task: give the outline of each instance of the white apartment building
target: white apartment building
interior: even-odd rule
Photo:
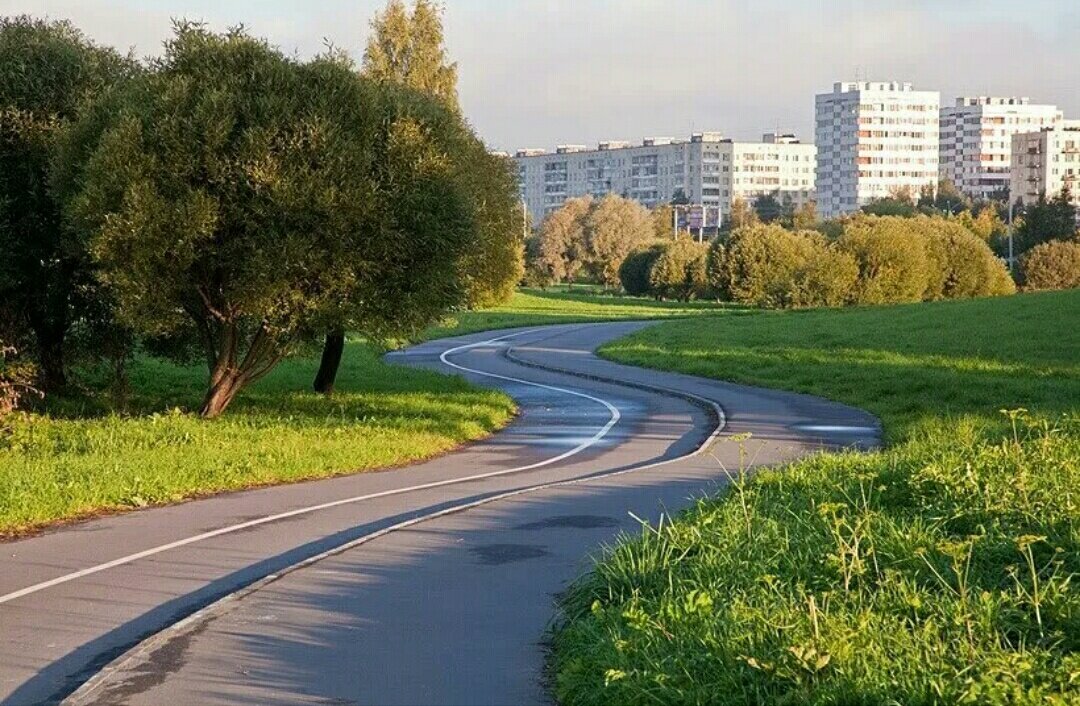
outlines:
[[[955,106],[943,107],[941,111],[940,140],[940,178],[952,181],[961,192],[972,198],[987,199],[1003,195],[1010,185],[1010,162],[1012,154],[1012,136],[1018,133],[1029,133],[1056,126],[1062,121],[1062,113],[1055,105],[1031,104],[1026,97],[980,97],[957,97]]]
[[[518,167],[520,193],[535,226],[570,198],[591,195],[596,198],[612,192],[633,199],[650,208],[670,201],[681,193],[690,203],[719,208],[723,220],[730,212],[731,205],[737,198],[751,202],[761,195],[774,194],[798,206],[814,200],[815,145],[801,143],[792,135],[766,134],[761,142],[736,142],[713,131],[693,134],[688,141],[665,138],[646,138],[638,145],[622,141],[604,141],[593,150],[581,145],[561,145],[552,153],[536,149],[518,150],[514,157]]]
[[[925,186],[936,186],[938,176],[940,95],[934,91],[915,91],[910,83],[888,82],[839,82],[834,84],[832,92],[816,95],[817,197],[818,212],[822,217],[831,218],[855,211],[875,198],[886,197],[908,189],[916,194]]]
[[[1020,200],[1025,204],[1035,203],[1042,194],[1049,199],[1059,195],[1064,188],[1069,188],[1074,203],[1080,206],[1080,121],[1063,120],[1058,126],[1033,132],[1012,135],[1010,197],[1013,201]]]

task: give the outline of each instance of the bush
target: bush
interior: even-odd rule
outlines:
[[[790,231],[777,226],[756,226],[735,231],[726,246],[719,242],[713,244],[707,264],[708,283],[730,300],[771,308],[826,306],[839,306],[849,302],[859,274],[859,269],[854,256],[840,250],[816,231]]]
[[[858,280],[859,272],[858,264],[853,256],[840,250],[833,245],[820,241],[805,263],[796,273],[794,305],[801,307],[837,307],[849,303]]]
[[[1080,241],[1052,241],[1035,246],[1022,257],[1020,263],[1025,288],[1031,290],[1069,289],[1080,287]]]
[[[848,221],[838,242],[840,249],[852,255],[856,261],[859,269],[859,279],[855,292],[855,302],[862,304],[916,302],[922,300],[930,282],[930,272],[933,265],[928,258],[925,240],[911,227],[912,219],[897,217],[857,216]]]
[[[671,243],[667,242],[660,242],[634,251],[628,255],[619,268],[619,277],[622,287],[627,294],[634,296],[643,296],[651,293],[650,280],[650,269]]]
[[[796,305],[797,298],[794,285],[797,272],[805,266],[814,247],[814,240],[805,234],[791,232],[777,225],[754,225],[735,230],[731,236],[723,258],[723,264],[719,279],[719,288],[733,301],[769,308],[782,308]]]
[[[957,221],[941,218],[918,217],[909,222],[912,228],[923,235],[929,260],[927,288],[922,297],[926,300],[965,298],[1014,293],[1015,289],[1003,263],[994,254],[987,243]]]
[[[672,243],[662,251],[649,268],[648,279],[651,293],[659,299],[673,298],[685,301],[705,295],[708,289],[708,283],[706,277],[706,262],[708,247],[684,238]]]

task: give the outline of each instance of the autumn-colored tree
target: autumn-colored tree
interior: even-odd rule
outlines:
[[[637,202],[613,194],[609,194],[591,204],[584,222],[585,267],[596,280],[613,288],[619,286],[619,269],[626,255],[653,238],[654,229],[647,210]]]
[[[459,110],[457,90],[457,64],[448,61],[444,45],[441,9],[432,0],[415,0],[411,13],[402,0],[389,0],[384,10],[371,21],[371,32],[364,54],[362,71],[363,75],[377,82],[401,85],[418,92],[433,96],[455,111]]]
[[[723,225],[725,230],[732,231],[742,228],[750,227],[760,224],[760,219],[755,209],[742,198],[736,198],[732,201],[730,212],[726,221]]]
[[[1069,241],[1054,240],[1036,246],[1023,255],[1020,261],[1024,287],[1030,290],[1072,289],[1080,287],[1080,241],[1075,240]]]
[[[685,301],[704,296],[707,292],[706,261],[709,246],[697,243],[688,238],[682,238],[668,244],[650,266],[648,279],[651,293],[659,299],[672,298]]]
[[[591,197],[570,198],[558,209],[549,214],[541,224],[533,250],[533,259],[529,264],[538,276],[549,282],[573,281],[584,265],[585,251],[585,218],[593,202]]]
[[[669,204],[661,204],[650,209],[650,217],[652,221],[654,230],[654,237],[658,240],[670,240],[674,238],[674,207]]]

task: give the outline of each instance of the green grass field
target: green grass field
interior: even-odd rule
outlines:
[[[563,704],[1080,704],[1080,354],[1080,291],[906,306],[748,315],[662,323],[609,345],[602,354],[619,361],[823,395],[871,410],[882,418],[891,446],[873,454],[829,454],[738,480],[723,495],[699,502],[688,514],[621,542],[566,594],[552,662],[558,696]]]
[[[210,493],[379,468],[428,457],[487,434],[505,424],[514,412],[511,400],[501,393],[477,389],[458,378],[381,363],[377,348],[361,342],[349,342],[335,392],[329,399],[309,391],[317,360],[306,358],[290,359],[250,389],[242,392],[222,418],[206,422],[190,411],[198,409],[206,377],[205,367],[182,367],[151,359],[138,359],[131,373],[132,397],[124,414],[110,412],[100,394],[53,402],[47,414],[33,414],[17,423],[12,437],[0,442],[0,534],[15,534],[58,520],[170,502]]]
[[[739,310],[734,306],[705,301],[682,302],[670,301],[657,301],[647,298],[603,294],[593,287],[577,285],[570,292],[563,286],[546,290],[526,289],[516,292],[506,304],[486,310],[462,312],[448,319],[445,324],[430,329],[421,337],[428,339],[459,335],[488,330],[539,325],[607,321],[626,319],[648,319],[678,317],[691,317]]]

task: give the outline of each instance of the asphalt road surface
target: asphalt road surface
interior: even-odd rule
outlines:
[[[0,566],[0,704],[545,704],[543,637],[553,615],[553,597],[583,571],[601,546],[718,488],[739,466],[740,446],[755,465],[780,463],[825,448],[878,444],[879,423],[864,412],[820,399],[632,368],[600,360],[591,353],[600,344],[649,324],[640,321],[518,329],[431,342],[390,356],[397,363],[435,368],[503,389],[517,400],[521,414],[507,430],[457,452],[406,468],[235,493],[175,506],[98,519],[4,545]],[[750,431],[749,441],[725,440]]]

